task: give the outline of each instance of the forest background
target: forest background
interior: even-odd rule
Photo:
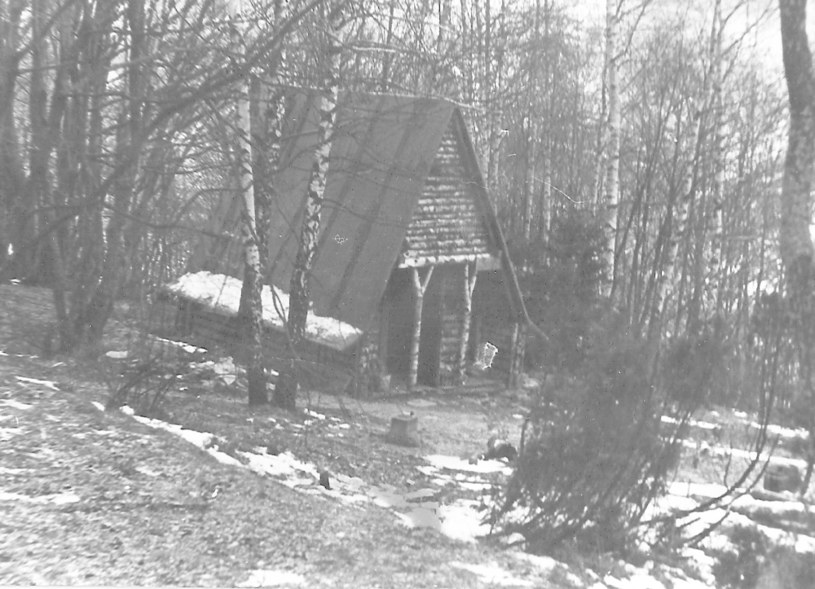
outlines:
[[[442,96],[463,107],[492,200],[515,258],[534,321],[549,331],[550,340],[531,345],[527,361],[534,368],[545,362],[566,365],[593,317],[584,311],[601,299],[611,301],[631,330],[661,342],[684,338],[705,353],[715,374],[705,394],[734,405],[758,400],[755,353],[767,340],[769,325],[783,322],[781,239],[781,188],[788,127],[778,6],[770,1],[675,2],[640,0],[597,2],[446,0],[418,2],[394,0],[243,2],[239,11],[223,2],[168,0],[3,0],[0,11],[0,276],[52,286],[57,317],[53,347],[64,350],[100,339],[116,298],[123,293],[149,301],[158,286],[183,273],[218,203],[242,190],[242,128],[237,110],[247,78],[262,80],[274,87],[326,87],[327,54],[335,55],[336,82],[342,90]],[[780,390],[781,405],[794,403],[798,361],[791,350],[783,362],[786,378]]]

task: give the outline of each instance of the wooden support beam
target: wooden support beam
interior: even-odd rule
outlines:
[[[525,349],[525,343],[526,331],[523,325],[519,323],[514,323],[512,328],[510,350],[510,358],[507,384],[509,388],[516,388],[518,384],[520,375],[523,370],[523,364]]]
[[[459,384],[463,384],[465,379],[466,363],[472,313],[472,302],[473,294],[477,278],[476,262],[469,262],[464,264],[464,310],[462,321],[460,348],[457,377]]]
[[[418,377],[418,369],[422,316],[423,300],[424,294],[432,276],[433,272],[434,266],[428,266],[424,279],[420,275],[420,269],[416,268],[411,268],[412,281],[415,296],[414,307],[414,325],[413,334],[411,342],[410,365],[408,381],[408,385],[411,389],[416,386]]]

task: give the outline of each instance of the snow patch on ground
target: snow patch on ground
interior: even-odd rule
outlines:
[[[133,414],[132,409],[128,407],[123,407],[122,412],[130,415],[137,421],[152,428],[164,430],[177,436],[187,441],[208,453],[220,463],[232,466],[243,466],[240,462],[231,456],[219,450],[217,445],[214,442],[214,436],[209,433],[200,432],[184,428],[176,424],[172,424],[159,420],[140,416]]]
[[[771,436],[776,436],[782,439],[792,440],[793,439],[799,439],[804,440],[808,439],[808,433],[806,429],[802,428],[793,429],[773,424],[769,424],[767,427],[767,433]],[[761,429],[761,424],[752,421],[749,426],[754,429]]]
[[[512,473],[512,468],[505,463],[498,460],[480,460],[475,462],[471,462],[455,456],[437,455],[429,455],[424,459],[437,469],[451,470],[456,471],[482,474],[493,473],[501,473],[508,475]]]
[[[319,471],[314,465],[300,461],[288,451],[275,455],[269,454],[265,448],[254,448],[252,452],[237,451],[238,455],[246,460],[247,467],[254,472],[282,479],[284,484],[289,483],[295,477],[301,479],[304,474],[309,476],[309,483],[313,484],[314,480],[319,478]],[[297,484],[287,486],[298,486]]]
[[[240,588],[255,587],[276,587],[286,585],[300,585],[304,584],[306,580],[302,575],[288,571],[259,569],[251,571],[248,579],[235,585]]]
[[[0,428],[0,441],[7,441],[23,433],[23,428]]]
[[[229,276],[204,271],[184,275],[164,288],[169,292],[207,306],[216,312],[231,316],[237,315],[240,303],[241,281]],[[355,343],[362,334],[361,330],[339,320],[317,315],[309,310],[306,327],[306,337],[310,340],[343,351]],[[289,298],[288,294],[277,288],[264,285],[262,295],[263,321],[266,326],[280,331],[285,330],[284,318],[288,316]]]
[[[759,456],[753,451],[736,448],[717,446],[711,446],[705,442],[699,443],[695,441],[685,439],[682,443],[683,447],[696,451],[704,450],[712,455],[717,456],[731,458],[739,458],[748,461],[757,460],[766,460],[770,458],[769,453],[763,453]],[[806,467],[806,460],[773,455],[772,458],[773,463],[797,466],[800,470]]]
[[[5,400],[0,400],[0,406],[8,407],[13,409],[22,410],[29,410],[34,406],[29,404],[19,402],[12,399],[7,399]]]
[[[60,391],[60,390],[56,383],[52,381],[50,381],[32,378],[20,376],[16,376],[16,379],[21,382],[29,384],[33,384],[45,387],[55,391]]]
[[[441,506],[438,515],[441,522],[441,532],[450,538],[465,542],[473,542],[480,537],[486,536],[490,531],[490,526],[482,521],[486,513],[478,511],[478,502],[469,500],[457,500],[453,504]]]
[[[534,584],[530,581],[513,576],[507,571],[495,564],[474,564],[457,561],[450,562],[452,567],[464,570],[478,577],[480,581],[496,586],[530,587]]]
[[[36,496],[28,496],[15,493],[0,492],[0,502],[21,502],[39,504],[45,504],[62,505],[76,503],[80,501],[80,497],[73,493],[68,492],[64,493]]]
[[[690,419],[687,423],[692,427],[708,431],[718,431],[723,428],[720,424]],[[663,415],[661,418],[662,423],[666,423],[674,425],[679,425],[680,421],[672,417]]]

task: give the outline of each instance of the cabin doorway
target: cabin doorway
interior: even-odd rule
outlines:
[[[431,277],[424,296],[422,314],[417,382],[421,385],[432,386],[438,386],[439,382],[442,319],[441,314],[441,287],[440,272],[436,271]]]
[[[412,280],[412,269],[397,269],[391,274],[383,300],[382,315],[383,342],[385,346],[384,358],[387,372],[400,380],[407,382],[410,368],[410,356],[411,344],[414,331],[414,310],[416,297]],[[437,386],[439,381],[441,334],[440,278],[434,272],[424,295],[422,315],[422,325],[419,345],[418,384],[429,386]]]

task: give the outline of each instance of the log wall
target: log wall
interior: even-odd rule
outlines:
[[[185,300],[180,300],[176,325],[177,329],[190,343],[207,348],[221,348],[240,362],[246,350],[237,317],[217,313],[203,305]],[[304,388],[321,390],[340,393],[347,389],[357,371],[357,348],[343,352],[305,340],[299,352],[300,358],[297,363],[301,374],[300,383]],[[279,372],[285,365],[289,356],[287,337],[285,333],[274,329],[264,328],[264,355],[266,367]]]
[[[489,237],[459,151],[456,136],[451,126],[445,133],[411,221],[406,232],[407,249],[404,253],[405,257],[417,259],[430,259],[447,256],[480,255],[490,254]]]

